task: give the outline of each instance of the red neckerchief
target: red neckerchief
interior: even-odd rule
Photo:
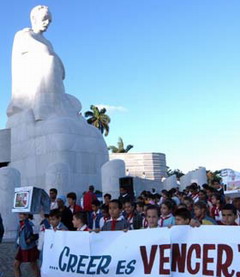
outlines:
[[[130,223],[133,218],[134,214],[132,213],[127,216],[127,221]]]
[[[214,216],[217,217],[220,215],[220,213],[219,215],[220,210],[216,205],[214,212]]]
[[[116,219],[112,219],[111,224],[111,230],[114,231],[116,227],[117,220]]]
[[[166,216],[161,216],[159,220],[159,226],[162,227],[163,227],[164,220],[165,220],[171,217],[173,215],[171,214],[170,214]]]
[[[192,197],[193,201],[194,200],[198,198],[198,193],[193,196]]]
[[[19,231],[22,231],[25,226],[25,221],[21,221],[19,222],[20,226]]]
[[[148,227],[148,223],[145,217],[143,219],[143,227],[146,228]]]

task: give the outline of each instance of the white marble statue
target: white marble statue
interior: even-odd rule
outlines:
[[[101,132],[96,128],[88,123],[80,113],[81,105],[78,99],[66,93],[63,82],[65,75],[63,63],[55,52],[52,45],[43,35],[48,28],[52,20],[52,16],[47,6],[36,6],[31,13],[31,19],[32,27],[21,30],[15,36],[12,57],[12,98],[7,111],[8,115],[7,129],[11,130],[7,134],[11,142],[6,154],[11,167],[17,169],[21,175],[21,186],[34,186],[47,190],[52,187],[56,187],[61,194],[73,191],[79,194],[86,190],[89,185],[94,185],[96,189],[101,190],[101,166],[109,160],[107,147]],[[0,133],[0,138],[4,136]]]
[[[35,120],[42,120],[54,115],[67,116],[77,116],[81,109],[81,103],[74,97],[65,93],[63,81],[65,77],[65,70],[62,61],[54,51],[52,44],[42,35],[48,28],[52,20],[52,16],[47,6],[37,6],[32,9],[30,17],[32,28],[26,28],[16,33],[14,40],[12,55],[12,99],[7,112],[8,116],[18,113],[24,110],[32,109]]]

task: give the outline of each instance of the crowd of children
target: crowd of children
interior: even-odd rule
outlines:
[[[92,185],[89,188],[89,193],[86,192],[87,198],[82,201],[82,206],[77,203],[77,198],[76,193],[72,192],[58,197],[56,188],[50,189],[51,209],[49,214],[42,215],[43,219],[40,225],[39,233],[35,234],[31,220],[31,215],[19,213],[19,224],[17,237],[18,251],[16,257],[14,269],[16,277],[21,276],[20,266],[22,262],[30,262],[35,276],[39,276],[39,272],[37,261],[39,259],[41,265],[43,244],[43,235],[46,229],[58,230],[87,231],[96,231],[94,232],[122,230],[126,231],[147,228],[155,228],[170,227],[174,225],[189,225],[193,227],[197,227],[201,225],[219,225],[238,226],[240,215],[240,198],[228,199],[225,197],[220,185],[215,187],[214,186],[204,185],[200,188],[195,182],[181,192],[176,187],[168,191],[164,190],[160,193],[154,192],[144,191],[135,199],[123,188],[118,199],[112,199],[110,194],[105,194],[103,204],[99,201],[94,193]],[[84,203],[88,205],[86,210]]]

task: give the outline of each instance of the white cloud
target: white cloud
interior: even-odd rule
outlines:
[[[95,107],[96,105],[99,109],[106,108],[107,112],[126,112],[127,110],[125,107],[121,106],[116,106],[101,104],[96,104]]]

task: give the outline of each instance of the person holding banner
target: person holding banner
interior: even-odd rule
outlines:
[[[61,221],[61,211],[60,213],[59,209],[54,209],[53,211],[52,209],[49,215],[49,222],[52,230],[53,229],[54,231],[61,230],[68,230],[68,229]]]
[[[237,218],[237,211],[233,204],[226,204],[222,209],[222,221],[219,223],[217,224],[222,225],[233,226],[237,226],[239,225],[235,222]]]
[[[74,228],[76,228],[77,231],[90,231],[92,230],[88,228],[87,223],[87,216],[86,212],[80,211],[82,212],[77,212],[73,214],[73,222],[72,220]]]
[[[175,225],[175,219],[172,213],[173,209],[173,204],[171,200],[165,200],[161,205],[160,212],[161,210],[161,215],[159,221],[159,226],[162,227],[166,227],[170,226]]]
[[[122,207],[122,203],[117,199],[113,199],[115,200],[111,200],[109,204],[109,212],[111,219],[105,222],[103,228],[102,226],[102,231],[110,231],[123,230],[127,230],[129,229],[129,225],[126,219],[122,216],[121,215]]]
[[[189,225],[192,218],[191,213],[187,208],[180,208],[176,210],[174,216],[175,214],[175,225]]]
[[[148,226],[147,228],[158,228],[159,226],[158,222],[159,220],[159,208],[155,205],[149,205],[146,209],[146,218]]]
[[[202,225],[217,225],[216,221],[212,218],[207,215],[208,211],[208,208],[206,203],[200,200],[194,204],[194,213],[195,215],[194,220],[201,224]]]

